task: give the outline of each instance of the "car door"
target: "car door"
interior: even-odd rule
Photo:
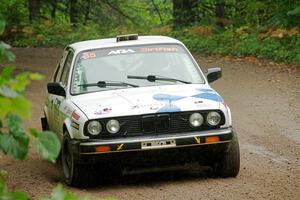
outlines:
[[[64,121],[64,120],[66,116],[61,106],[63,102],[64,100],[65,102],[65,97],[57,96],[57,97],[54,101],[54,111],[53,113],[55,117],[54,116],[54,120],[56,123],[56,127],[55,127],[58,133],[62,133],[63,130],[62,129]],[[68,54],[64,62],[64,63],[59,81],[59,82],[65,89],[66,93],[67,93],[69,82],[68,82],[70,74],[71,67],[73,60],[74,56],[74,52],[70,49],[69,48]]]
[[[54,100],[56,99],[56,95],[50,94],[48,93],[46,101],[47,111],[47,120],[50,131],[51,130],[55,132],[54,114]],[[51,80],[51,82],[59,82],[63,66],[65,60],[67,55],[68,55],[68,51],[65,50],[62,56],[54,74]]]
[[[52,94],[48,94],[48,100],[50,104],[49,109],[49,118],[48,122],[50,130],[51,130],[57,133],[61,133],[61,132],[63,121],[61,121],[62,114],[60,110],[60,106],[63,100],[65,100],[65,97],[60,96]],[[67,49],[64,53],[63,57],[58,67],[55,76],[54,74],[53,82],[57,82],[61,84],[66,90],[67,88],[69,73],[72,61],[74,55],[73,51]]]

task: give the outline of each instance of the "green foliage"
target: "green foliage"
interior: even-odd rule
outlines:
[[[39,20],[29,23],[29,13],[25,0],[11,0],[0,5],[0,12],[8,21],[8,28],[3,36],[14,46],[24,47],[29,46],[64,46],[71,43],[84,40],[112,37],[120,34],[135,33],[146,35],[150,33],[175,36],[187,43],[194,52],[225,54],[241,56],[249,55],[300,64],[299,59],[299,31],[295,34],[282,37],[274,37],[270,35],[260,38],[261,30],[271,30],[281,28],[287,30],[300,27],[300,0],[224,0],[220,1],[212,0],[192,1],[197,2],[194,7],[199,14],[190,25],[210,27],[213,31],[208,34],[191,34],[190,27],[186,30],[180,29],[174,32],[166,31],[170,27],[177,28],[172,26],[174,19],[173,0],[162,1],[158,0],[126,1],[116,0],[88,1],[80,0],[76,1],[75,9],[80,9],[76,15],[76,24],[70,23],[71,14],[67,12],[70,7],[70,1],[41,1]],[[8,50],[10,46],[4,43],[0,43],[0,56],[14,60],[14,55]],[[215,11],[222,5],[225,12],[221,16]],[[0,33],[4,30],[5,23],[0,20]],[[11,13],[15,13],[13,17]]]
[[[60,184],[56,186],[53,191],[50,198],[42,198],[42,200],[88,200],[91,198],[85,197],[79,197],[71,193],[70,193],[63,189],[62,184],[61,186]],[[110,197],[103,199],[104,200],[115,200],[115,198],[111,198]]]
[[[2,19],[7,22],[8,26],[10,27],[14,27],[19,25],[27,21],[23,19],[27,19],[28,12],[27,5],[27,0],[8,0],[6,1],[1,1],[0,8],[0,19]],[[1,36],[1,32],[0,34]]]
[[[282,38],[273,36],[264,32],[264,37],[260,37],[260,35],[257,30],[253,30],[243,27],[239,29],[230,28],[224,31],[213,33],[211,35],[205,36],[193,33],[187,31],[183,32],[173,32],[172,35],[185,43],[192,51],[197,53],[220,54],[224,55],[247,56],[255,56],[261,58],[265,58],[272,59],[276,61],[281,61],[293,63],[300,64],[300,34],[298,33],[291,35],[282,36]]]
[[[0,115],[0,119],[11,113],[19,115],[22,117],[28,118],[30,115],[30,104],[23,95],[24,90],[32,80],[39,80],[43,77],[35,73],[24,72],[17,75],[14,78],[13,75],[14,67],[4,67],[0,75],[0,111],[1,109]]]
[[[88,200],[88,198],[86,197],[84,198],[75,196],[75,195],[70,193],[63,189],[62,185],[58,184],[60,185],[56,186],[53,191],[50,198],[44,198],[41,200],[82,200],[80,199],[84,200]]]
[[[18,192],[14,191],[15,192],[9,192],[7,188],[7,186],[4,181],[3,176],[0,175],[0,199],[3,200],[27,200],[31,199],[27,196],[28,195],[22,192]]]
[[[7,155],[19,160],[24,160],[27,155],[29,147],[29,137],[23,129],[22,126],[22,119],[30,116],[30,104],[24,96],[24,92],[26,88],[32,80],[40,80],[43,78],[40,74],[25,72],[13,76],[14,67],[4,67],[0,75],[0,150]],[[56,135],[49,131],[40,132],[34,129],[30,129],[30,134],[32,135],[34,144],[44,159],[54,163],[60,152],[60,142]],[[29,200],[30,198],[26,193],[13,191],[13,192],[8,191],[4,178],[8,173],[2,169],[0,172],[0,200]],[[54,190],[50,199],[48,200],[76,200],[83,199],[64,190],[60,184]],[[0,61],[3,61],[4,59],[13,60],[12,53],[8,54],[10,46],[0,41]],[[5,24],[0,18],[0,36],[4,29]]]
[[[287,15],[292,16],[300,16],[300,6],[299,6],[294,9],[287,12]]]
[[[25,89],[32,80],[39,80],[43,77],[36,73],[23,72],[13,77],[14,68],[5,66],[0,73],[0,150],[7,155],[19,160],[24,160],[27,155],[29,147],[29,137],[23,129],[22,126],[22,118],[29,117],[30,115],[30,104],[23,94]],[[39,132],[31,128],[31,133],[34,139],[34,143],[41,154],[44,158],[54,163],[60,151],[60,143],[56,135],[50,132]],[[5,183],[3,176],[8,173],[2,169],[0,172],[0,199],[6,200],[26,200],[30,199],[25,193],[13,191],[14,192],[9,192]],[[10,46],[0,40],[0,62],[6,59],[11,62],[15,57],[9,50]],[[4,31],[5,23],[0,19],[0,35]]]
[[[29,142],[29,137],[23,129],[22,126],[22,118],[26,118],[30,117],[30,103],[24,96],[24,92],[26,88],[32,80],[40,80],[44,77],[36,73],[22,72],[13,77],[14,68],[5,66],[0,73],[0,149],[6,154],[16,159],[22,160],[26,158],[28,152]],[[44,158],[52,162],[54,162],[60,150],[60,144],[58,139],[52,132],[38,132],[32,129],[31,132],[34,137],[34,142],[38,150]],[[1,41],[0,44],[0,60],[6,59],[10,61],[14,59],[13,53],[9,51],[10,46]],[[5,24],[1,19],[0,22],[0,34],[3,32]]]
[[[0,61],[6,59],[10,61],[13,61],[15,59],[15,55],[10,51],[9,52],[10,47],[11,46],[1,41],[0,42]],[[6,24],[5,21],[0,19],[0,35],[3,34],[3,33],[5,29]]]
[[[22,123],[21,118],[16,115],[10,115],[7,117],[8,133],[6,134],[2,134],[4,133],[0,132],[0,148],[4,153],[13,157],[16,159],[23,160],[25,159],[28,152],[28,148],[29,140],[28,136],[25,133],[21,126]]]
[[[58,138],[51,132],[47,131],[41,132],[39,132],[34,129],[30,129],[31,134],[34,138],[34,143],[40,153],[43,157],[45,159],[53,163],[55,163],[57,157],[58,157],[60,150],[60,142]]]

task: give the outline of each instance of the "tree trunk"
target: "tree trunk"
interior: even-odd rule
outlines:
[[[183,27],[189,26],[192,25],[200,19],[197,7],[200,1],[198,0],[173,0],[173,29],[177,29]]]
[[[32,22],[38,19],[40,14],[40,0],[29,0],[28,4],[29,10],[29,18],[30,22]]]
[[[216,25],[220,27],[220,28],[224,28],[225,11],[225,1],[223,0],[217,0],[216,2],[215,11],[216,21]]]
[[[79,13],[78,6],[78,1],[76,0],[70,0],[70,21],[73,26],[77,26],[76,25],[78,22],[78,17]]]
[[[57,4],[57,0],[52,0],[51,3],[52,8],[51,13],[51,18],[54,19],[55,19],[56,15]]]
[[[84,23],[86,24],[89,19],[90,19],[89,16],[90,12],[91,0],[88,0],[84,3],[86,3],[84,15]]]

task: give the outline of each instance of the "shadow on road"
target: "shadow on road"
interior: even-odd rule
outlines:
[[[130,186],[136,186],[140,185],[145,186],[153,185],[171,182],[180,182],[190,180],[201,179],[205,179],[213,177],[212,169],[208,167],[199,166],[195,164],[180,166],[172,166],[156,168],[131,169],[126,169],[122,171],[115,172],[107,174],[105,176],[98,176],[94,182],[84,189],[91,190],[106,187]]]

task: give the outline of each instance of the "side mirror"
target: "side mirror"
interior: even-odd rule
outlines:
[[[222,77],[222,72],[221,68],[217,67],[215,68],[209,68],[206,74],[208,82],[210,83]]]
[[[60,83],[55,82],[51,82],[47,84],[47,87],[48,93],[60,96],[66,97],[66,93],[64,88],[60,85]]]

